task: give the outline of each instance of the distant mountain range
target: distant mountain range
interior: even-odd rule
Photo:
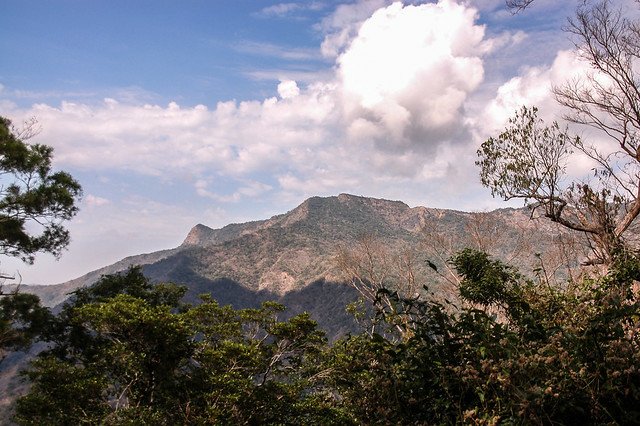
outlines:
[[[550,253],[562,232],[546,220],[531,221],[529,209],[501,209],[485,213],[471,213],[422,207],[411,208],[403,202],[341,194],[333,197],[311,197],[291,211],[266,220],[228,225],[220,229],[213,229],[201,224],[194,226],[179,247],[130,257],[62,284],[46,286],[22,286],[22,290],[39,295],[45,305],[53,307],[64,301],[73,290],[96,282],[101,275],[122,271],[133,265],[143,265],[144,274],[154,281],[169,281],[188,286],[188,298],[194,300],[200,293],[210,293],[222,303],[228,303],[237,307],[252,306],[266,299],[275,299],[314,311],[319,300],[306,300],[317,287],[332,286],[331,292],[322,291],[321,296],[336,299],[336,294],[353,295],[350,287],[340,284],[345,278],[335,262],[338,251],[358,246],[358,240],[366,236],[381,242],[391,252],[410,247],[426,259],[440,263],[456,250],[469,246],[480,248],[506,261],[516,260],[525,270],[536,263],[535,253]],[[340,327],[335,323],[337,333]]]
[[[448,257],[457,250],[470,246],[482,249],[503,260],[515,262],[524,272],[533,270],[542,259],[546,262],[545,271],[562,270],[563,278],[568,272],[560,265],[575,262],[576,241],[546,220],[531,220],[529,210],[507,208],[484,213],[471,213],[422,207],[411,208],[402,202],[340,194],[332,197],[311,197],[291,211],[266,220],[228,225],[220,229],[213,229],[201,224],[194,226],[179,247],[130,257],[62,284],[47,286],[22,286],[21,291],[37,294],[46,306],[54,307],[61,304],[75,289],[95,283],[101,275],[122,271],[133,265],[142,265],[145,275],[157,282],[171,282],[187,285],[187,301],[196,301],[199,294],[209,293],[222,304],[230,304],[237,308],[256,306],[263,301],[275,300],[287,305],[289,314],[308,311],[331,338],[356,330],[356,325],[345,309],[346,304],[357,299],[358,293],[345,282],[348,278],[338,266],[336,256],[342,251],[359,251],[363,239],[375,240],[390,260],[398,253],[414,253],[416,278],[421,282],[429,283],[436,294],[449,298],[453,292],[450,283],[446,279]],[[7,377],[0,376],[0,394],[7,387]],[[427,266],[429,262],[438,266],[440,276]]]

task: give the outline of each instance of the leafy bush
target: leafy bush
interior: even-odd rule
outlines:
[[[378,317],[389,322],[388,315],[405,316],[404,320],[392,320],[393,324],[406,324],[405,341],[379,335],[350,337],[332,347],[327,363],[334,369],[330,384],[337,391],[339,404],[361,424],[429,424],[471,422],[492,424],[499,423],[640,423],[640,339],[637,332],[640,318],[640,306],[629,290],[634,280],[640,278],[637,259],[628,254],[615,263],[607,276],[599,280],[587,280],[565,292],[545,286],[534,286],[513,269],[475,250],[464,250],[451,259],[463,279],[460,289],[462,298],[473,305],[458,309],[451,309],[436,301],[401,299],[394,293],[396,308]]]

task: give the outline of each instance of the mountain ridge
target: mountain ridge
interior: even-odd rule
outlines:
[[[66,282],[51,286],[22,286],[23,291],[38,293],[49,307],[60,303],[66,295],[77,288],[92,284],[102,275],[116,273],[134,265],[143,265],[156,281],[171,278],[179,281],[189,268],[208,280],[228,279],[238,283],[253,291],[269,291],[281,296],[318,280],[338,281],[341,276],[332,261],[338,248],[352,245],[362,236],[372,236],[385,242],[391,246],[408,245],[418,246],[425,237],[424,229],[442,228],[440,233],[463,234],[475,215],[485,215],[499,227],[510,229],[514,227],[533,228],[528,209],[503,208],[480,214],[447,209],[437,209],[420,206],[410,207],[404,202],[344,194],[328,197],[311,197],[286,213],[275,215],[268,219],[231,224],[215,229],[200,223],[193,227],[178,247],[129,257]],[[534,226],[545,231],[537,238],[542,240],[557,232],[548,222],[543,221]],[[173,272],[167,273],[170,263]]]
[[[483,213],[473,213],[408,205],[402,202],[344,194],[331,197],[311,197],[290,211],[264,220],[232,224],[216,229],[197,223],[178,247],[129,257],[64,283],[50,286],[21,286],[19,290],[37,294],[45,305],[57,310],[77,288],[94,284],[102,275],[120,272],[134,265],[141,265],[144,273],[152,282],[173,282],[187,287],[185,303],[198,303],[200,294],[209,294],[221,304],[239,308],[256,307],[266,300],[278,301],[287,307],[285,317],[307,311],[331,340],[359,329],[354,318],[344,310],[347,304],[358,299],[359,293],[347,283],[350,277],[339,267],[338,257],[341,252],[355,252],[355,260],[370,255],[375,267],[389,268],[390,283],[406,280],[402,266],[411,263],[417,284],[427,284],[435,296],[450,299],[455,290],[428,266],[430,262],[437,264],[440,272],[446,274],[450,267],[447,260],[454,252],[468,246],[479,248],[504,261],[516,261],[523,271],[532,271],[543,258],[548,262],[562,260],[562,252],[555,251],[555,244],[567,236],[566,232],[545,219],[531,221],[529,209],[505,208]],[[11,388],[20,389],[19,380],[15,374],[35,353],[12,356],[10,365],[5,361],[5,372],[0,371],[0,394],[7,394]],[[361,253],[365,241],[373,242],[374,253]]]

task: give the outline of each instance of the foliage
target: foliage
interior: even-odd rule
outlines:
[[[485,423],[550,423],[565,424],[588,423],[637,423],[640,419],[640,363],[640,339],[638,335],[640,303],[628,290],[632,281],[640,278],[639,259],[628,253],[617,257],[608,275],[600,281],[587,281],[566,290],[534,285],[523,278],[514,269],[473,250],[465,250],[451,259],[462,276],[461,297],[473,305],[453,310],[436,301],[399,298],[396,292],[388,295],[396,298],[396,310],[387,310],[380,318],[387,322],[387,315],[402,315],[406,320],[393,322],[410,328],[409,339],[397,341],[381,335],[349,337],[331,348],[328,363],[334,371],[329,382],[337,394],[339,403],[360,424],[449,424],[466,422]]]
[[[561,130],[557,122],[545,127],[542,120],[538,118],[538,109],[522,107],[508,122],[507,128],[496,138],[489,138],[478,150],[479,160],[475,163],[481,167],[480,175],[482,184],[489,187],[493,195],[497,195],[505,199],[520,198],[537,201],[545,207],[545,213],[551,217],[559,216],[566,204],[562,199],[561,179],[564,173],[568,157],[571,153],[571,138],[566,131]]]
[[[181,305],[178,301],[184,290],[172,285],[151,286],[137,267],[120,276],[105,276],[93,287],[77,292],[74,301],[68,304],[58,318],[53,333],[54,347],[42,354],[26,374],[33,384],[30,393],[18,401],[16,420],[22,424],[134,423],[139,424],[214,424],[317,423],[319,418],[339,424],[340,412],[328,405],[322,392],[311,392],[310,381],[321,349],[327,342],[307,313],[282,321],[277,318],[284,308],[277,303],[266,303],[259,309],[235,310],[228,306],[220,306],[207,296],[195,307]]]
[[[81,194],[81,186],[66,171],[52,172],[51,165],[53,149],[47,145],[25,143],[20,136],[28,138],[34,134],[28,129],[22,132],[14,133],[10,120],[0,117],[0,197],[0,254],[18,257],[28,263],[33,263],[35,252],[50,252],[58,257],[69,242],[69,232],[62,226],[62,222],[73,217],[78,210],[76,204]],[[32,234],[35,227],[39,227],[38,233]]]
[[[38,338],[47,328],[52,318],[48,309],[40,306],[39,300],[37,296],[29,294],[18,293],[0,294],[0,362],[5,358],[7,351],[12,351],[26,349],[34,339]]]
[[[460,297],[466,304],[458,306],[419,297],[407,297],[381,287],[375,305],[376,332],[348,336],[329,345],[306,313],[279,321],[284,306],[266,302],[261,308],[236,310],[204,296],[198,306],[186,306],[178,301],[184,289],[170,284],[151,286],[137,267],[117,276],[106,276],[93,287],[79,291],[54,322],[50,338],[56,343],[24,373],[33,382],[30,393],[18,401],[16,420],[22,424],[177,424],[375,424],[532,423],[632,423],[640,421],[640,305],[631,284],[640,278],[640,261],[633,252],[618,252],[606,277],[569,284],[565,289],[534,284],[513,268],[477,250],[465,249],[451,258],[451,263],[460,275]]]

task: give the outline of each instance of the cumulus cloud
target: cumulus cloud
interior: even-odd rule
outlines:
[[[82,170],[119,170],[152,176],[165,181],[179,179],[190,181],[195,194],[221,202],[231,202],[268,193],[307,195],[394,188],[411,183],[424,184],[456,173],[456,167],[468,169],[473,160],[459,156],[463,147],[471,145],[471,126],[476,124],[466,116],[466,105],[484,79],[483,55],[506,41],[487,38],[474,8],[450,0],[414,5],[371,0],[340,6],[318,26],[326,35],[322,45],[323,53],[334,61],[333,74],[302,82],[283,77],[277,87],[277,96],[258,100],[221,102],[212,107],[200,105],[186,107],[174,102],[164,105],[137,102],[133,99],[107,98],[97,103],[63,102],[59,105],[38,104],[24,110],[11,105],[12,116],[38,116],[44,130],[40,140],[54,146],[56,163]],[[273,13],[287,13],[298,6],[282,4]],[[218,185],[220,175],[225,177],[225,185]]]
[[[483,63],[477,53],[484,37],[484,27],[475,24],[476,11],[453,2],[443,0],[436,4],[425,4],[417,6],[404,6],[398,3],[376,11],[360,28],[356,36],[349,46],[338,58],[338,74],[346,104],[346,113],[352,122],[351,133],[356,137],[361,130],[365,137],[375,137],[380,144],[430,149],[444,140],[455,142],[462,119],[463,105],[469,94],[475,90],[483,78]]]
[[[282,99],[286,99],[295,97],[300,94],[300,90],[296,82],[292,80],[287,80],[285,81],[281,81],[277,88],[278,93]]]
[[[329,58],[336,58],[350,43],[356,35],[362,24],[376,11],[384,7],[391,2],[387,0],[365,0],[347,4],[339,5],[335,11],[324,19],[317,27],[326,34],[321,46],[321,50],[324,55]]]

